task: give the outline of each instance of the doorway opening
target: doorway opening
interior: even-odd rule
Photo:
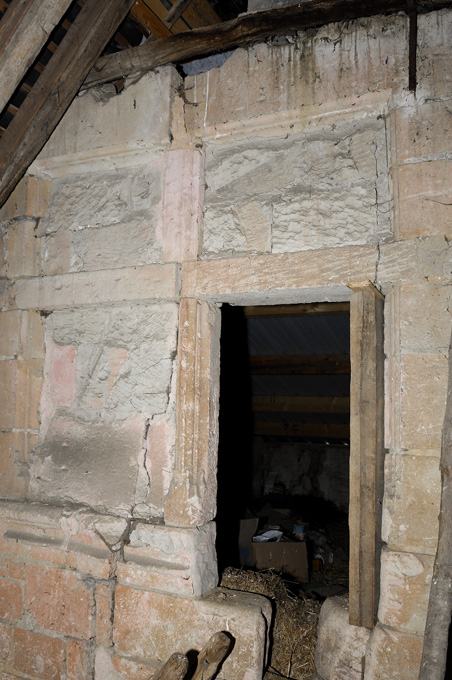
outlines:
[[[307,594],[321,599],[348,591],[349,539],[348,523],[350,435],[350,308],[348,302],[257,307],[222,306],[218,479],[217,552],[220,573],[228,567],[274,568]],[[278,530],[286,555],[281,562],[266,562],[263,544],[252,542],[253,535]],[[300,543],[304,543],[305,555],[300,554]]]

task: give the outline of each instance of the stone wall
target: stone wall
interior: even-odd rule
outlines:
[[[270,612],[266,599],[218,591],[214,539],[219,353],[219,303],[264,304],[349,299],[351,283],[371,281],[385,296],[385,356],[386,456],[380,603],[376,628],[359,632],[360,645],[366,642],[360,672],[366,680],[410,680],[417,677],[438,528],[440,439],[446,392],[452,270],[450,202],[452,82],[449,67],[452,13],[443,10],[418,17],[418,91],[408,92],[408,21],[405,15],[371,18],[301,33],[295,38],[236,50],[220,68],[181,80],[171,65],[127,83],[119,96],[108,86],[78,96],[54,135],[2,210],[0,373],[7,394],[0,407],[1,467],[0,654],[6,679],[104,678],[144,680],[171,652],[198,649],[212,632],[227,630],[238,640],[221,676],[252,680],[262,677]],[[342,677],[318,652],[318,669],[324,680]]]

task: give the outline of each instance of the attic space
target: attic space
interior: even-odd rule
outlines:
[[[222,306],[219,438],[217,549],[220,571],[229,566],[250,566],[258,568],[273,568],[300,583],[315,582],[320,596],[330,595],[333,584],[348,585],[348,526],[350,431],[350,318],[349,303],[329,303],[251,307]],[[279,562],[269,562],[257,551],[267,549],[259,541],[249,545],[253,536],[268,530],[281,531],[279,542],[286,554]],[[289,553],[301,548],[306,548],[305,554]]]

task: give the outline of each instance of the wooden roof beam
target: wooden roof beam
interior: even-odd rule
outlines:
[[[345,375],[350,374],[350,355],[292,355],[288,356],[278,355],[267,355],[265,356],[250,356],[250,372],[254,375]]]
[[[350,306],[349,302],[327,302],[323,303],[312,303],[285,305],[263,306],[252,306],[244,307],[244,314],[246,318],[260,318],[285,317],[321,315],[342,315],[349,314],[350,310]]]
[[[135,0],[88,0],[78,15],[51,59],[0,140],[0,205],[1,207],[15,186],[46,142],[61,119],[102,50],[130,9]]]
[[[273,396],[254,396],[252,400],[252,410],[256,412],[270,412],[312,413],[335,413],[345,414],[350,412],[350,401],[349,397],[290,396],[275,395]]]
[[[260,41],[279,34],[289,35],[301,30],[320,26],[335,22],[343,22],[369,16],[409,11],[409,0],[309,0],[298,5],[258,12],[247,15],[209,27],[197,29],[144,44],[121,53],[101,57],[82,85],[86,88],[153,69],[169,63],[176,63],[209,55]],[[437,2],[433,0],[418,0],[417,5],[418,12],[452,6],[452,0]]]
[[[4,108],[28,69],[32,64],[47,41],[52,30],[60,20],[72,0],[13,0],[4,14],[0,22],[0,112]]]

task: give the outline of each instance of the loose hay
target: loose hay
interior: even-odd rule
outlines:
[[[221,587],[265,595],[273,601],[275,606],[275,615],[272,635],[270,669],[285,677],[297,680],[310,680],[315,670],[314,659],[314,654],[317,635],[317,629],[321,603],[303,596],[296,596],[289,592],[282,578],[271,571],[258,572],[228,567],[223,573]]]

